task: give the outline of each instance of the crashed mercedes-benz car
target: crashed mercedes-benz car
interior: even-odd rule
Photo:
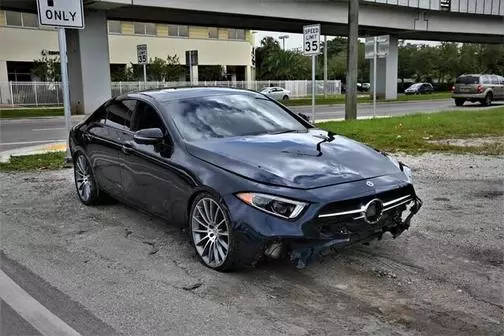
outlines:
[[[70,134],[70,145],[74,166],[75,183],[78,196],[85,205],[97,204],[107,195],[163,218],[170,224],[179,224],[187,229],[196,252],[203,264],[220,272],[255,263],[263,257],[274,258],[287,257],[298,267],[304,267],[329,248],[339,248],[380,238],[386,231],[396,237],[409,227],[412,217],[422,205],[413,188],[410,168],[387,154],[342,136],[316,128],[303,117],[292,112],[279,103],[257,92],[223,88],[176,88],[131,93],[108,100],[86,120],[73,128]]]

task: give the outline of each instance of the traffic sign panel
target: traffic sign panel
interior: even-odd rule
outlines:
[[[304,55],[316,55],[320,54],[320,24],[313,25],[303,26],[303,51]]]
[[[65,28],[69,28],[84,29],[84,17],[82,0],[37,0],[39,24],[42,26],[47,26]]]
[[[376,36],[376,56],[380,58],[381,57],[385,57],[389,54],[390,36],[388,35],[383,35],[381,36]],[[375,37],[367,37],[365,41],[365,59],[373,59],[374,55],[374,41]]]
[[[140,44],[142,45],[137,45],[137,56],[138,64],[146,64],[148,63],[148,59],[147,46],[146,44]]]

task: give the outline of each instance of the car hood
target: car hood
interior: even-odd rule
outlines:
[[[400,171],[386,156],[375,150],[345,137],[336,135],[317,129],[304,133],[266,134],[267,135],[235,137],[197,141],[188,143],[188,151],[193,155],[216,166],[261,183],[305,189],[314,188],[376,177],[386,175],[396,174]]]

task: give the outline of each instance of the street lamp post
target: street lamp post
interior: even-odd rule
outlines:
[[[285,50],[285,39],[288,39],[289,37],[289,35],[282,35],[278,37],[278,38],[282,40],[283,50]]]

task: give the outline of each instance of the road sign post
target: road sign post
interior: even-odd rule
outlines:
[[[377,62],[377,38],[375,35],[374,39],[373,48],[374,49],[373,54],[373,118],[377,117],[376,116],[376,86]]]
[[[316,86],[315,75],[316,57],[320,52],[320,30],[321,32],[320,24],[313,25],[303,26],[303,51],[304,55],[312,57],[312,123],[315,123],[316,120],[315,115],[315,100]]]
[[[377,58],[385,57],[388,55],[389,51],[390,38],[389,35],[385,35],[381,36],[370,37],[366,38],[365,47],[365,59],[372,59],[373,65],[373,79],[372,83],[373,93],[373,119],[376,115],[376,87],[377,79],[376,81],[377,71]]]
[[[38,17],[40,26],[46,26],[58,28],[58,35],[61,75],[65,122],[65,127],[69,135],[72,125],[70,103],[70,99],[67,58],[66,32],[64,28],[79,29],[84,29],[84,16],[82,0],[37,0]],[[72,161],[70,152],[68,136],[67,137],[67,147],[65,160],[68,162]]]
[[[143,71],[144,83],[148,82],[147,81],[147,75],[146,66],[148,62],[148,56],[147,45],[145,44],[140,44],[142,45],[137,45],[137,56],[138,64],[143,65]]]

